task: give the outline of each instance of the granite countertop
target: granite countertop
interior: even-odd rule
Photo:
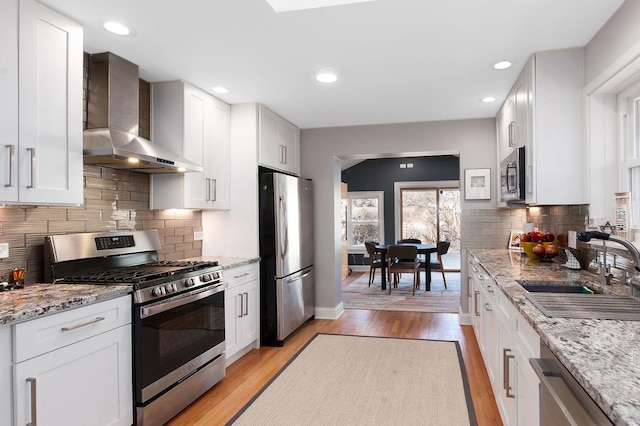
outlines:
[[[56,312],[118,297],[131,293],[133,287],[126,285],[107,285],[53,284],[30,284],[21,289],[0,292],[0,326],[37,318],[41,316]]]
[[[260,261],[260,257],[235,257],[213,256],[201,256],[187,259],[185,260],[204,261],[218,261],[220,266],[222,266],[223,270],[235,267],[237,267],[258,262]]]
[[[640,424],[640,321],[602,320],[555,318],[548,318],[523,296],[527,292],[515,280],[521,279],[538,280],[577,280],[585,282],[592,288],[607,294],[630,295],[630,287],[621,284],[601,285],[598,276],[585,271],[575,271],[559,266],[557,259],[552,263],[531,262],[517,251],[473,249],[471,253],[493,277],[500,288],[537,332],[545,343],[615,424]]]

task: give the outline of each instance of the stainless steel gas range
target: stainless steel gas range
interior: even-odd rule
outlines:
[[[125,231],[102,233],[89,233],[46,236],[44,247],[46,277],[47,282],[107,285],[128,285],[133,287],[133,358],[136,425],[163,424],[219,381],[225,376],[225,340],[224,291],[227,286],[223,279],[221,267],[215,262],[177,261],[158,261],[158,251],[161,247],[158,232],[154,231]]]

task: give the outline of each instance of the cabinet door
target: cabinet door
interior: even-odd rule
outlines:
[[[209,208],[218,209],[229,209],[230,205],[230,105],[213,98],[212,99],[212,116],[213,122],[212,139],[209,168],[206,172],[209,180]]]
[[[81,26],[31,0],[21,0],[19,24],[19,122],[20,142],[17,150],[18,166],[19,202],[31,204],[81,204],[83,200],[82,91],[83,59],[83,32]]]
[[[516,397],[517,371],[515,351],[515,344],[505,324],[498,320],[496,322],[496,335],[498,366],[496,377],[498,379],[494,383],[494,393],[498,407],[504,423],[510,425],[516,425]]]
[[[516,391],[517,423],[519,426],[534,425],[540,425],[540,418],[539,380],[535,372],[531,366],[527,358],[517,354],[516,361],[516,371],[517,377],[516,382],[517,386]]]
[[[278,132],[279,130],[279,137],[284,148],[284,152],[282,154],[282,161],[286,170],[298,176],[300,174],[299,165],[299,146],[300,130],[282,118],[279,123]]]
[[[133,414],[131,326],[127,325],[14,365],[14,403],[16,424],[37,423],[41,425],[129,425],[133,423]]]
[[[279,141],[279,122],[280,118],[273,112],[261,105],[259,107],[259,163],[265,166],[280,170],[284,169],[282,160],[285,146]]]
[[[11,330],[10,326],[0,326],[0,424],[5,425],[11,425],[12,421],[11,394],[12,394],[11,379],[12,357],[11,348],[12,350]]]
[[[209,164],[212,130],[211,120],[213,112],[207,95],[194,87],[184,84],[184,132],[183,151],[185,158],[198,164],[203,164],[204,172],[190,172],[184,174],[184,191],[185,195],[184,208],[190,208],[201,209],[206,208],[208,197],[208,187],[205,174],[209,168]]]
[[[18,29],[17,25],[18,13],[18,0],[5,0],[0,3],[0,40],[4,40],[0,53],[0,94],[0,153],[0,201],[7,202],[14,202],[18,201],[17,166],[16,157],[19,140],[18,135]]]
[[[241,304],[242,294],[241,286],[229,287],[225,292],[225,338],[226,354],[227,360],[241,349],[242,335],[241,336],[242,329]]]
[[[253,342],[259,338],[258,330],[259,330],[260,313],[259,304],[259,280],[255,280],[243,285],[243,294],[245,298],[243,322],[243,344],[245,346]]]

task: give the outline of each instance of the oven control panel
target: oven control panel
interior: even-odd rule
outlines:
[[[222,281],[223,277],[221,268],[203,273],[202,271],[195,271],[180,279],[165,282],[139,289],[134,292],[134,298],[136,303],[143,303],[173,294],[177,294],[198,288],[207,285],[211,285]]]
[[[135,243],[133,235],[119,235],[115,236],[107,236],[97,237],[94,239],[96,246],[96,250],[105,250],[135,247]]]

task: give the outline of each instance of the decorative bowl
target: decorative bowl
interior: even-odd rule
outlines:
[[[542,244],[545,248],[545,252],[548,245],[554,244],[551,242],[544,242],[540,243],[536,242],[520,242],[521,247],[522,247],[530,260],[537,261],[550,261],[551,258],[557,256],[556,254],[550,256],[545,253],[539,255],[533,252],[533,247],[538,244]]]

